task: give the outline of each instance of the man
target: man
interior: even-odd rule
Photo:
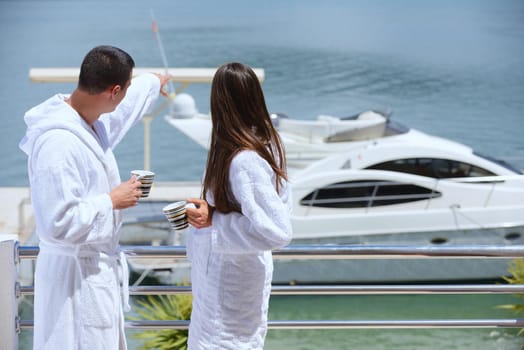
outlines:
[[[19,146],[28,156],[28,169],[37,234],[41,243],[35,274],[34,331],[34,349],[80,349],[97,350],[126,349],[123,313],[128,301],[127,287],[120,288],[120,281],[127,286],[127,267],[124,256],[119,251],[119,235],[121,224],[121,210],[136,205],[140,194],[140,182],[133,178],[121,183],[113,149],[154,103],[168,80],[168,76],[146,74],[131,80],[134,61],[126,52],[112,46],[97,46],[87,53],[82,63],[77,87],[71,95],[58,94],[28,111],[25,116],[27,131]]]

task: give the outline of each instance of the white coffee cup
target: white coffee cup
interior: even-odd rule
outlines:
[[[150,171],[144,170],[131,170],[131,175],[136,177],[136,181],[137,180],[141,182],[140,190],[141,188],[142,193],[141,198],[145,198],[149,195],[151,187],[152,187],[155,174],[155,173]]]
[[[177,201],[167,205],[163,208],[163,212],[167,219],[170,223],[172,228],[176,230],[183,230],[189,226],[187,219],[186,208],[191,206],[191,202],[189,205],[186,201]]]

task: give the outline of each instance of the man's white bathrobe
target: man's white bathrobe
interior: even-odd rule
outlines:
[[[235,212],[225,214],[215,211],[212,218],[212,227],[192,230],[188,239],[188,255],[192,265],[191,277],[192,281],[193,301],[188,345],[190,350],[201,349],[212,349],[251,350],[262,349],[267,331],[267,318],[273,268],[273,264],[271,250],[283,247],[290,242],[292,235],[290,219],[291,205],[291,195],[287,182],[282,183],[278,194],[275,188],[275,175],[269,164],[254,151],[242,151],[233,158],[230,168],[230,182],[233,194],[241,209],[241,213]],[[214,205],[212,194],[207,192],[207,199],[210,205]]]
[[[119,232],[121,224],[121,213],[113,208],[109,193],[121,181],[113,150],[130,128],[139,121],[157,98],[160,90],[160,81],[155,75],[147,74],[134,79],[124,99],[114,112],[102,115],[94,124],[95,133],[73,108],[64,101],[68,96],[58,94],[28,111],[25,116],[28,131],[19,146],[28,156],[28,169],[37,234],[40,241],[40,250],[35,271],[34,339],[33,346],[35,350],[62,349],[106,350],[126,348],[123,325],[122,301],[127,302],[125,294],[122,299],[120,285],[120,274],[127,277],[127,266],[123,257],[119,252]]]

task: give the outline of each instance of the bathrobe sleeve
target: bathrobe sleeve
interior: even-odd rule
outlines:
[[[109,144],[110,148],[113,149],[118,145],[128,131],[146,114],[151,110],[159,95],[160,89],[160,81],[158,77],[153,74],[146,74],[133,78],[132,82],[128,89],[125,97],[113,112],[102,115],[99,120],[103,123],[107,131]]]
[[[290,219],[290,192],[286,182],[281,186],[281,195],[275,190],[274,174],[269,164],[254,151],[241,151],[232,161],[230,169],[230,182],[234,196],[241,207],[241,213],[233,212],[225,214],[215,211],[212,218],[213,222],[212,236],[213,250],[219,252],[235,254],[250,253],[277,249],[289,244],[292,237],[292,231]]]
[[[68,244],[101,242],[111,238],[113,231],[113,214],[111,198],[107,192],[107,180],[101,179],[90,164],[87,157],[90,153],[76,136],[65,130],[51,131],[40,137],[35,145],[34,152],[32,157],[34,173],[39,175],[33,177],[31,198],[35,211],[35,215],[39,226],[39,234],[51,242],[58,242]]]

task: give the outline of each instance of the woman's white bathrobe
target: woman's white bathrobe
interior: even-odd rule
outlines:
[[[40,252],[37,260],[35,276],[34,325],[34,349],[103,350],[126,349],[123,325],[122,299],[118,274],[127,275],[125,260],[120,258],[118,241],[121,222],[121,212],[113,209],[109,193],[121,181],[113,150],[130,128],[139,121],[157,98],[160,90],[160,81],[155,75],[147,74],[134,79],[124,99],[114,112],[102,115],[94,124],[96,134],[74,109],[64,101],[67,96],[58,94],[28,111],[25,116],[28,131],[19,146],[28,156],[28,169],[37,234],[40,241]]]
[[[278,194],[275,188],[275,175],[269,164],[254,151],[242,151],[233,158],[230,168],[230,183],[234,197],[241,206],[241,213],[234,212],[226,214],[215,211],[212,218],[212,227],[192,231],[188,239],[188,255],[192,265],[191,273],[193,296],[193,306],[189,331],[189,349],[214,349],[249,350],[262,349],[267,331],[267,318],[273,268],[273,264],[271,250],[283,247],[290,242],[292,235],[290,219],[291,204],[291,195],[287,183],[283,182]],[[207,192],[207,198],[210,205],[214,205],[212,194]]]

